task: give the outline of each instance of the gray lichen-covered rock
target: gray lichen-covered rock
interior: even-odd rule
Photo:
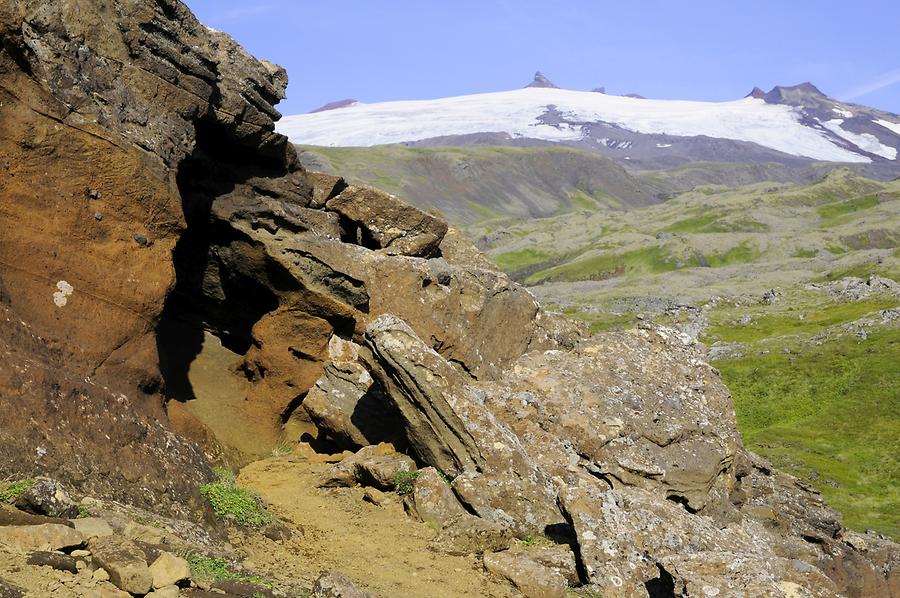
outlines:
[[[354,582],[344,575],[339,573],[327,571],[321,574],[316,580],[313,585],[311,595],[314,598],[371,598],[370,594],[359,588]]]
[[[563,575],[524,555],[506,552],[484,554],[484,563],[485,569],[497,576],[508,579],[522,594],[526,598],[565,598],[568,585]]]
[[[427,467],[418,471],[418,475],[414,483],[412,491],[408,498],[404,503],[413,515],[424,522],[441,527],[448,522],[466,513],[465,510],[456,497],[449,483],[432,467]]]
[[[450,520],[446,521],[436,537],[430,543],[430,548],[436,551],[454,555],[466,555],[505,550],[510,546],[513,540],[512,530],[506,525],[464,513]]]
[[[324,472],[321,482],[319,487],[347,487],[359,484],[366,486],[373,486],[382,491],[394,488],[398,472],[413,472],[416,468],[415,462],[406,455],[396,452],[393,446],[387,443],[377,445],[364,447],[356,453],[345,458]]]
[[[34,514],[60,518],[73,518],[77,516],[79,511],[77,505],[69,496],[62,484],[56,480],[41,477],[35,480],[31,487],[17,498],[15,505],[18,509]]]
[[[496,418],[486,406],[480,390],[467,384],[467,379],[435,351],[422,342],[409,326],[397,317],[386,315],[375,320],[366,330],[366,354],[363,358],[383,385],[404,419],[411,448],[421,460],[453,476],[453,489],[463,502],[481,516],[509,527],[520,534],[541,533],[547,526],[559,523],[563,520],[556,506],[556,493],[551,483],[530,458],[516,435]]]

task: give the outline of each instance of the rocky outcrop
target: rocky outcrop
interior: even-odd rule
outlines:
[[[226,35],[206,29],[179,0],[68,3],[25,0],[0,2],[0,149],[4,158],[0,189],[0,316],[8,323],[0,331],[0,393],[9,400],[0,401],[0,471],[13,473],[46,472],[109,496],[124,491],[132,500],[177,510],[184,504],[195,504],[194,486],[210,477],[200,452],[164,428],[154,329],[174,280],[171,253],[185,226],[178,180],[181,165],[206,139],[254,156],[254,162],[284,172],[294,157],[284,138],[273,133],[274,104],[282,96],[287,76],[279,67],[253,59]]]

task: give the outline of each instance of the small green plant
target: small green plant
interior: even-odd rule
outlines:
[[[439,469],[437,471],[442,480],[447,484],[451,486],[453,479],[450,475]]]
[[[5,483],[0,483],[0,503],[11,504],[15,502],[17,498],[26,492],[34,485],[34,479],[22,479],[20,480],[4,484]]]
[[[394,481],[397,492],[400,496],[410,494],[413,490],[414,484],[419,475],[419,471],[410,471],[402,470],[397,472]]]
[[[257,529],[266,527],[274,523],[274,516],[263,508],[261,498],[255,493],[236,484],[234,474],[226,470],[227,474],[220,475],[217,471],[220,480],[201,486],[200,492],[209,502],[215,514],[219,519],[233,522],[239,526]]]
[[[79,503],[78,508],[78,513],[77,518],[88,518],[93,516],[93,514],[87,506]]]
[[[234,483],[236,478],[235,473],[228,469],[223,467],[216,467],[212,470],[218,481],[226,483]]]
[[[280,444],[272,449],[271,455],[276,458],[288,455],[293,453],[294,447],[289,443],[284,442]]]
[[[245,574],[237,572],[221,559],[213,558],[188,552],[184,557],[188,562],[192,578],[212,584],[227,579],[247,582],[271,588],[272,583],[258,576]]]

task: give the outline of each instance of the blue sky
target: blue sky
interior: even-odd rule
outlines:
[[[278,106],[284,115],[304,112],[336,99],[352,98],[367,102],[403,99],[421,99],[518,88],[530,81],[535,70],[541,70],[560,87],[585,90],[604,85],[609,93],[635,93],[654,98],[726,100],[742,97],[756,84],[764,89],[810,81],[831,96],[900,114],[900,0],[630,0],[452,0],[186,0],[203,23],[229,33],[255,55],[287,67],[291,80],[287,99]]]

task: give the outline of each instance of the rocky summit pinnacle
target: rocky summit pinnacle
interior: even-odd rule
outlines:
[[[525,87],[530,88],[554,88],[558,89],[558,86],[549,80],[541,71],[537,71],[534,76],[534,80]]]

